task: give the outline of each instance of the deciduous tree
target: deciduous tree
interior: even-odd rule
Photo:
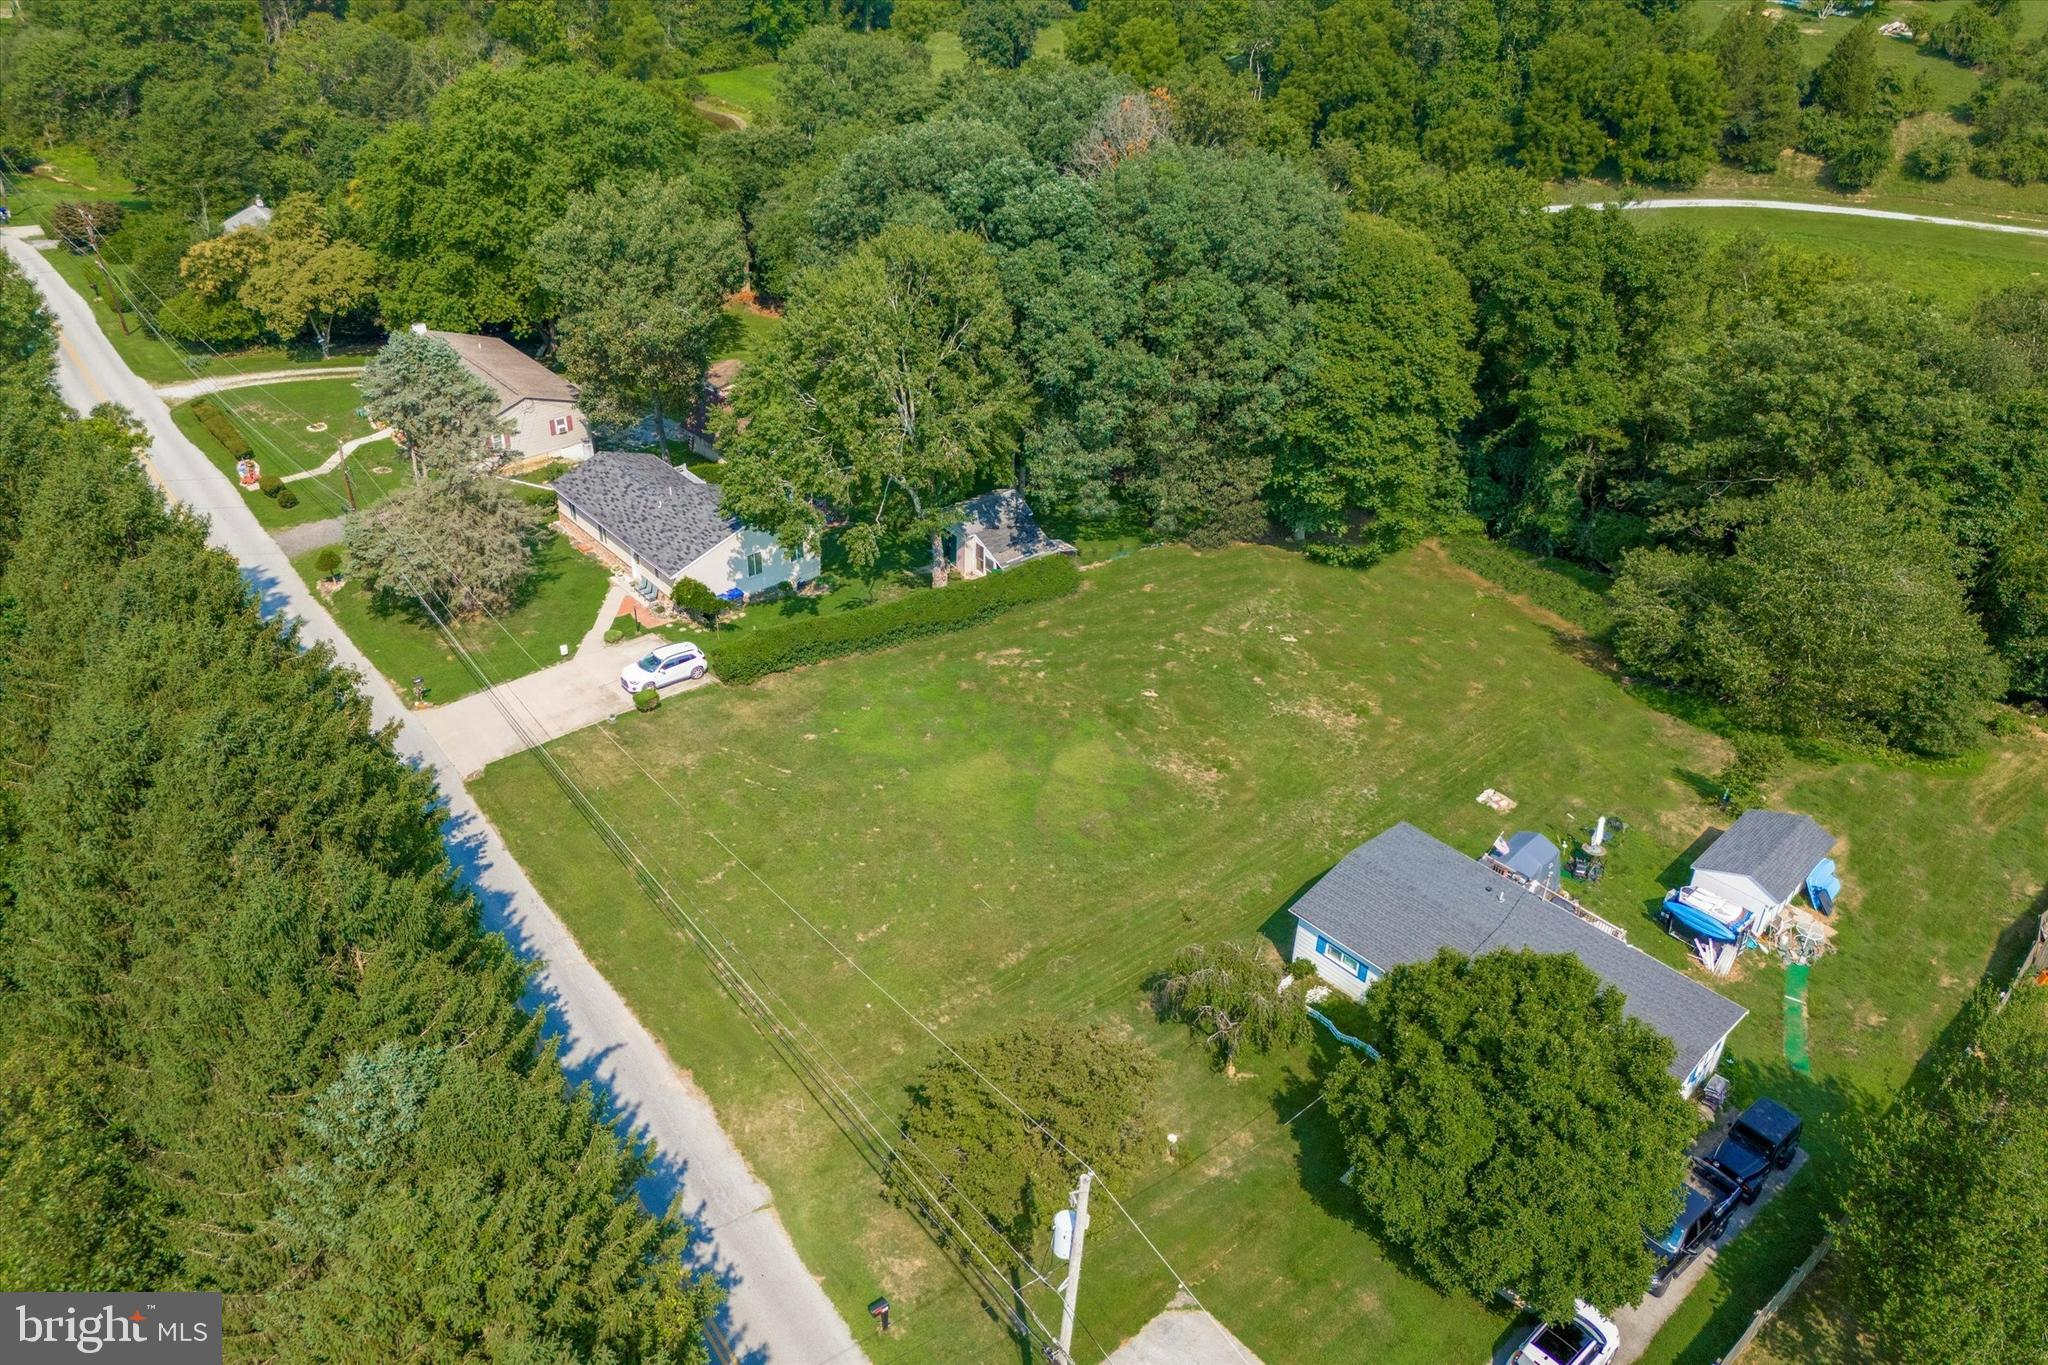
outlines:
[[[666,449],[666,413],[690,411],[725,318],[722,305],[744,280],[745,258],[736,219],[707,207],[704,194],[686,179],[646,179],[623,190],[610,184],[572,199],[534,247],[538,279],[560,306],[561,362],[566,375],[579,384],[584,410],[606,420],[631,424],[652,407],[658,438]]]
[[[962,1234],[999,1266],[1015,1264],[1004,1241],[1022,1247],[1036,1246],[1055,1211],[1062,1208],[1082,1162],[1112,1182],[1136,1169],[1154,1129],[1150,1113],[1158,1063],[1139,1042],[1099,1029],[1046,1018],[1025,1020],[1011,1030],[973,1042],[921,1072],[911,1086],[911,1106],[903,1121],[903,1139],[886,1175],[893,1196],[928,1220],[941,1241],[969,1257]]]
[[[939,580],[937,516],[946,504],[1009,472],[1026,410],[1024,385],[1011,351],[1012,325],[987,248],[966,234],[900,225],[886,229],[829,272],[812,273],[800,284],[779,330],[741,374],[719,428],[726,509],[750,523],[773,531],[791,553],[814,550],[829,514],[850,519],[843,541],[856,565],[873,565],[886,538],[908,532],[931,534]]]
[[[332,238],[326,228],[318,202],[309,194],[296,194],[281,202],[269,227],[260,233],[262,251],[238,290],[239,301],[256,312],[279,338],[288,342],[310,329],[324,357],[330,353],[336,321],[367,306],[376,298],[376,260],[369,251],[351,242]]]
[[[1366,562],[1437,530],[1465,504],[1465,479],[1457,442],[1460,426],[1475,414],[1472,303],[1463,277],[1419,234],[1382,220],[1358,217],[1347,226],[1331,288],[1315,306],[1314,370],[1294,407],[1289,437],[1276,455],[1269,492],[1276,518],[1309,540],[1310,552],[1339,562]]]
[[[1364,996],[1365,1036],[1381,1053],[1377,1061],[1350,1054],[1331,1072],[1323,1092],[1352,1166],[1351,1188],[1393,1244],[1433,1282],[1486,1300],[1509,1287],[1551,1320],[1569,1319],[1575,1299],[1609,1310],[1639,1300],[1651,1274],[1642,1229],[1670,1226],[1686,1174],[1686,1147],[1700,1125],[1669,1071],[1672,1043],[1624,1011],[1623,997],[1572,956],[1500,950],[1471,959],[1447,949],[1432,960],[1394,968]]]
[[[423,612],[444,619],[484,613],[499,613],[511,606],[531,573],[543,515],[501,481],[469,469],[453,469],[411,482],[370,507],[348,516],[345,529],[346,558],[350,571],[362,578],[371,591],[407,609],[424,598]]]
[[[2039,1176],[2048,1163],[2048,990],[2022,983],[2002,1008],[1994,985],[1981,986],[1943,1038],[1928,1072],[1851,1139],[1846,1184],[1834,1230],[1841,1280],[1864,1331],[1900,1357],[2013,1362],[2037,1359],[2048,1336],[2048,1296],[2041,1292],[2039,1268],[2048,1262],[2048,1185]]]
[[[1311,1027],[1302,997],[1307,981],[1295,982],[1282,992],[1282,967],[1275,950],[1262,940],[1224,942],[1215,946],[1191,945],[1177,953],[1154,986],[1160,1012],[1196,1029],[1221,1065],[1231,1069],[1243,1050],[1262,1053],[1303,1042]]]

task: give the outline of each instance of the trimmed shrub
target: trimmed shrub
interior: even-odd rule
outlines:
[[[220,444],[231,459],[239,460],[251,455],[251,448],[243,433],[214,401],[203,397],[191,404],[191,411],[204,429]]]
[[[1609,580],[1594,571],[1559,560],[1536,557],[1502,543],[1475,536],[1445,539],[1445,550],[1453,561],[1506,591],[1570,621],[1596,638],[1604,639],[1614,626],[1614,614],[1608,599]]]
[[[660,703],[658,691],[654,688],[648,687],[634,693],[634,703],[636,711],[643,713],[651,712],[657,708]]]
[[[260,476],[258,484],[259,491],[268,497],[277,498],[284,487],[281,479],[278,475],[271,473],[266,473]]]
[[[287,485],[280,485],[276,497],[276,502],[280,509],[288,510],[297,507],[299,499],[294,489]]]
[[[1014,607],[1069,595],[1079,586],[1079,571],[1071,555],[1058,555],[1035,560],[1014,569],[939,589],[926,589],[884,604],[796,622],[776,628],[714,637],[705,646],[719,680],[730,685],[746,684],[770,674],[850,654],[873,651],[981,624]]]
[[[708,627],[716,629],[719,618],[732,608],[733,604],[720,597],[705,585],[692,579],[684,578],[677,582],[671,594],[671,601],[675,608],[699,620]]]
[[[621,640],[631,638],[644,632],[645,628],[631,612],[622,612],[616,617],[607,631],[607,641],[615,637]]]
[[[342,555],[337,548],[330,546],[319,551],[314,560],[316,570],[322,577],[331,578],[338,574],[342,565]]]

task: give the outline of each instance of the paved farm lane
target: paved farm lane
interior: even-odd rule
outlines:
[[[1561,203],[1546,205],[1544,211],[1555,213],[1579,206],[1599,210],[1612,206],[1631,211],[1656,211],[1692,208],[1713,209],[1748,209],[1820,214],[1936,225],[2048,239],[2048,228],[1968,219],[1963,219],[1828,203],[1763,199],[1696,197],[1692,198],[1652,198],[1614,203],[1598,201],[1581,204]]]
[[[694,1252],[731,1286],[731,1298],[712,1347],[720,1365],[837,1365],[864,1359],[846,1324],[800,1259],[761,1185],[722,1130],[707,1097],[675,1066],[585,955],[509,854],[430,735],[335,624],[246,506],[243,495],[177,429],[161,396],[123,364],[98,329],[84,300],[17,234],[6,234],[5,250],[41,292],[59,327],[59,390],[79,410],[112,401],[132,412],[153,438],[148,464],[167,494],[210,523],[210,542],[236,558],[268,615],[283,611],[298,620],[303,637],[332,645],[340,661],[357,669],[378,723],[396,722],[400,754],[435,769],[448,802],[450,855],[484,904],[486,923],[543,966],[535,987],[563,1044],[562,1059],[571,1077],[606,1088],[633,1126],[653,1138],[662,1153],[661,1168],[642,1189],[649,1204],[660,1207],[680,1193],[685,1211],[708,1232]]]

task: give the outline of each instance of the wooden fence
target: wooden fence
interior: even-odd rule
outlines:
[[[1735,1365],[1764,1329],[1798,1290],[1805,1280],[1831,1249],[1831,1238],[1824,1237],[1814,1250],[1766,1305],[1758,1311],[1737,1341],[1722,1359],[1722,1365]]]

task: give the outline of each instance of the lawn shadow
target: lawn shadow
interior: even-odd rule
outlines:
[[[1644,918],[1662,932],[1664,888],[1683,887],[1690,881],[1692,863],[1727,831],[1710,823],[1690,844],[1670,861],[1658,874],[1659,893],[1643,902]],[[1683,779],[1687,770],[1680,769],[1675,772]]]
[[[1274,946],[1284,964],[1292,962],[1297,925],[1292,909],[1322,878],[1336,864],[1332,863],[1303,881],[1261,925],[1257,932]]]

